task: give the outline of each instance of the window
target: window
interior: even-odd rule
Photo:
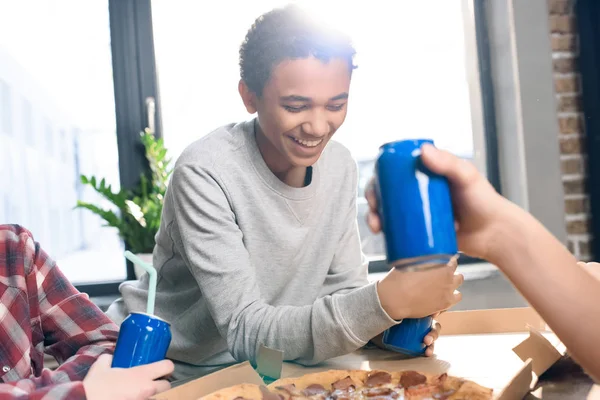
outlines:
[[[52,121],[46,120],[45,123],[45,143],[46,151],[52,156],[56,155],[55,154],[54,141],[54,135],[53,128],[51,122]]]
[[[10,136],[12,129],[12,103],[10,87],[4,80],[0,79],[0,133],[3,133]],[[1,53],[0,55],[0,61],[1,59]]]
[[[67,135],[67,133],[65,129],[61,129],[60,131],[59,140],[59,147],[61,162],[63,163],[67,163],[69,158],[69,156],[72,152],[72,143],[69,139]]]
[[[26,144],[32,148],[36,142],[35,137],[35,133],[33,125],[34,123],[34,115],[32,110],[32,106],[30,101],[26,99],[23,99],[22,104],[21,113],[22,131],[22,135],[25,139]]]
[[[25,0],[16,2],[3,1],[0,6],[0,114],[2,131],[13,133],[8,137],[2,135],[4,165],[8,165],[10,183],[0,185],[0,198],[4,199],[2,223],[18,223],[31,230],[34,236],[59,264],[66,276],[76,284],[93,282],[122,281],[126,273],[123,246],[115,230],[103,227],[104,222],[86,210],[72,210],[78,200],[89,201],[106,208],[111,206],[89,188],[78,186],[79,174],[94,175],[119,187],[119,169],[116,136],[108,5],[107,1],[82,2],[77,0],[55,0],[48,2]],[[11,99],[18,102],[13,109]]]

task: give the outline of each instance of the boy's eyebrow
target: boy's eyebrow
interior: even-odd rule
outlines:
[[[342,93],[330,99],[334,101],[337,100],[343,100],[348,99],[349,95],[349,94],[345,92],[346,93]]]
[[[280,100],[285,101],[310,102],[312,99],[308,97],[296,95],[290,95],[288,96],[284,96],[280,97]],[[348,93],[344,92],[331,98],[330,101],[343,100],[348,98],[349,97]]]
[[[296,95],[291,95],[287,96],[284,96],[280,97],[280,100],[285,101],[291,101],[306,102],[310,102],[311,100],[310,98],[302,96]]]

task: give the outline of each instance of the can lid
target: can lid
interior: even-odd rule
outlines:
[[[410,144],[413,148],[414,147],[420,148],[423,144],[430,144],[434,145],[434,141],[431,139],[422,138],[420,139],[405,139],[388,142],[387,142],[380,146],[380,149],[394,147],[402,145],[406,145]]]
[[[171,324],[167,321],[155,315],[144,312],[130,312],[130,315],[141,315],[164,322],[170,326]]]

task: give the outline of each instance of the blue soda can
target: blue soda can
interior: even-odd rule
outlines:
[[[165,359],[171,340],[170,324],[167,322],[155,316],[142,313],[132,313],[122,322],[112,362],[112,368],[127,368],[152,363]]]
[[[422,144],[434,144],[432,140],[420,139],[418,140],[405,140],[388,143],[381,146],[375,172],[377,180],[376,191],[385,241],[387,260],[390,265],[396,268],[417,270],[448,264],[458,253],[452,205],[448,182],[444,177],[434,174],[423,166],[420,157]],[[411,356],[418,356],[423,354],[426,348],[422,341],[432,327],[432,317],[426,317],[419,319],[405,319],[399,324],[384,332],[383,343],[389,349]]]

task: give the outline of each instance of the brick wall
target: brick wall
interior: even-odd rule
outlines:
[[[586,156],[583,111],[581,105],[580,77],[577,68],[578,42],[576,23],[573,11],[574,0],[548,0],[550,16],[550,24],[555,91],[557,99],[557,114],[560,131],[560,145],[562,177],[565,196],[566,225],[568,236],[568,246],[575,256],[582,260],[589,260],[591,256],[591,245],[589,199],[585,186],[586,172]]]

